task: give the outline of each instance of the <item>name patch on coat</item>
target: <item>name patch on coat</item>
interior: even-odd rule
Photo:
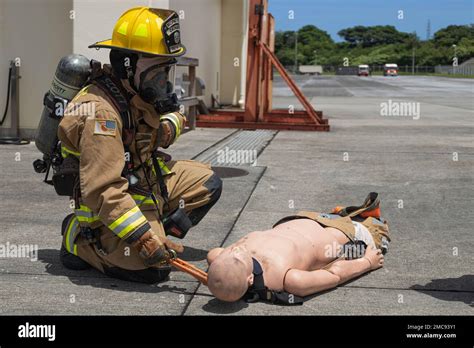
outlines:
[[[97,134],[111,136],[115,136],[116,134],[116,121],[114,120],[96,120],[95,123],[95,127],[94,134]]]

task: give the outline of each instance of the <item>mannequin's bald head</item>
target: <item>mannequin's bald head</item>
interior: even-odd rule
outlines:
[[[212,294],[217,298],[223,301],[232,302],[239,300],[245,293],[253,281],[253,265],[251,256],[243,247],[235,247],[221,252],[215,260],[211,263],[208,274],[208,286]]]

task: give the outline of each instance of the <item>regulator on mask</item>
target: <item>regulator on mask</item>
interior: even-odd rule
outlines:
[[[136,81],[135,81],[138,92],[142,99],[146,102],[153,105],[157,113],[161,115],[178,111],[179,107],[177,96],[173,91],[173,83],[175,76],[175,66],[176,60],[174,59],[163,61],[162,59],[152,58],[139,58],[137,64]]]

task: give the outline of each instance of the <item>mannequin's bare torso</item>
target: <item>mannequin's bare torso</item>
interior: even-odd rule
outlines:
[[[296,219],[281,224],[270,230],[251,232],[225,249],[242,246],[263,266],[265,284],[268,288],[279,291],[283,290],[285,275],[289,269],[295,269],[303,271],[311,271],[320,269],[335,260],[338,246],[346,243],[350,240],[339,230],[332,228],[325,228],[313,220],[307,219]]]

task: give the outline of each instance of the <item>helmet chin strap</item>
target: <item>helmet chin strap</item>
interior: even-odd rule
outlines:
[[[127,66],[129,67],[126,67],[127,79],[124,81],[127,81],[126,87],[122,80],[122,83],[126,89],[130,92],[129,88],[130,89],[133,91],[133,94],[136,94],[137,89],[136,91],[133,87],[134,77],[133,69],[131,66]]]
[[[130,96],[134,97],[133,96],[137,95],[137,91],[136,90],[133,86],[133,76],[132,79],[121,79],[122,86],[123,86],[130,95]]]

